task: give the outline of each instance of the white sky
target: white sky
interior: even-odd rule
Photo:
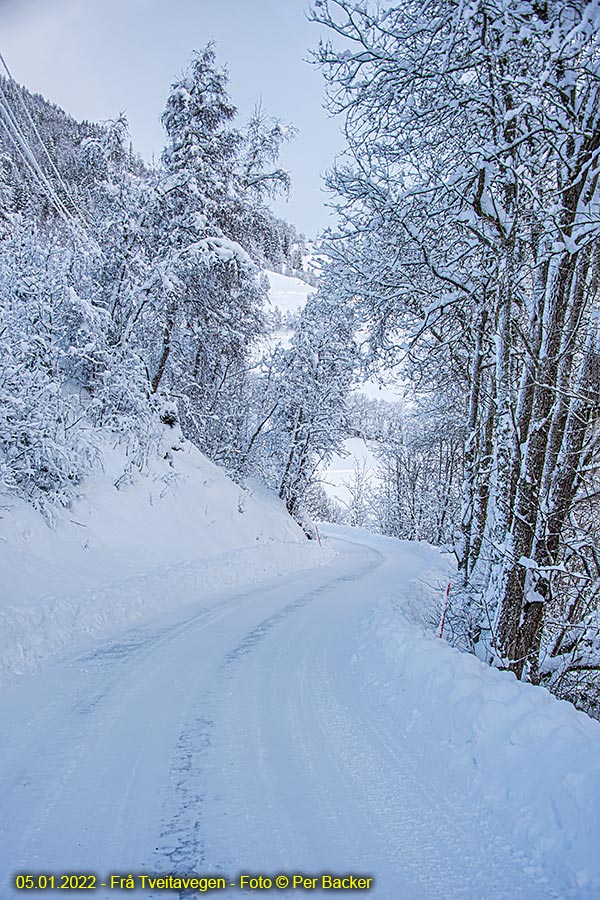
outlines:
[[[232,99],[244,120],[260,97],[267,112],[295,125],[301,132],[284,150],[282,160],[293,176],[293,187],[289,202],[277,202],[276,211],[311,237],[330,223],[321,177],[343,145],[338,122],[329,118],[322,108],[323,79],[319,71],[304,61],[321,36],[320,27],[306,20],[307,0],[0,0],[0,48],[15,78],[31,90],[42,94],[78,119],[106,120],[124,111],[128,117],[135,148],[147,159],[161,154],[163,139],[160,117],[171,82],[179,76],[192,52],[214,38],[218,61],[228,66]]]

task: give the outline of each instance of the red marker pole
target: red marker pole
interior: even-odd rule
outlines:
[[[439,636],[440,640],[442,638],[449,601],[450,586],[450,582],[448,582],[445,594],[444,602],[440,625]]]

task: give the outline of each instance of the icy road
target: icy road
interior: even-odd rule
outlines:
[[[376,645],[365,652],[365,625],[380,595],[397,594],[432,569],[433,551],[418,545],[393,553],[391,541],[336,537],[339,556],[325,567],[215,598],[211,605],[164,618],[90,645],[23,680],[0,695],[1,760],[0,773],[0,897],[33,895],[14,887],[15,873],[65,873],[93,873],[107,883],[111,874],[172,873],[221,876],[235,883],[241,874],[357,875],[374,878],[372,890],[353,894],[385,900],[420,900],[460,898],[503,900],[594,896],[592,889],[565,887],[558,868],[548,871],[517,836],[520,798],[511,798],[515,822],[495,814],[493,799],[471,790],[462,769],[451,766],[453,742],[427,742],[419,725],[441,714],[385,664]],[[98,886],[86,895],[98,898],[179,896],[154,890],[122,891]],[[294,896],[321,897],[321,891],[296,891]],[[228,887],[217,894],[240,895],[239,887]],[[270,896],[286,893],[273,887]]]

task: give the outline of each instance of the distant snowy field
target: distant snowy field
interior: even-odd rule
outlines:
[[[299,278],[282,275],[271,271],[267,271],[270,288],[269,296],[271,304],[283,314],[290,313],[296,314],[302,310],[310,293],[314,293],[315,289]]]
[[[368,475],[373,475],[378,466],[378,461],[370,444],[361,438],[348,438],[344,443],[344,452],[339,454],[334,454],[322,477],[321,484],[329,496],[344,505],[349,503],[351,496],[349,487],[354,479],[356,471],[364,472]]]
[[[129,484],[121,478],[126,462],[124,447],[105,447],[105,469],[85,481],[79,500],[69,509],[57,510],[55,527],[50,529],[38,512],[22,501],[6,496],[0,498],[0,570],[3,574],[0,590],[0,683],[37,666],[41,661],[85,636],[138,621],[151,614],[181,605],[221,590],[317,565],[331,557],[331,552],[307,540],[279,500],[258,484],[244,490],[187,442],[170,440],[166,433],[164,451],[170,459],[156,459],[145,474],[134,474]]]

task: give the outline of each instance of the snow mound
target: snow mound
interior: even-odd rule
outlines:
[[[38,512],[20,499],[0,497],[0,569],[4,574],[0,587],[0,684],[37,667],[45,660],[91,634],[109,631],[229,588],[283,575],[326,562],[334,552],[307,540],[277,497],[258,485],[242,488],[187,442],[170,440],[167,432],[162,457],[154,460],[144,472],[122,477],[127,464],[125,446],[106,447],[104,469],[87,479],[79,499],[69,508],[57,511],[55,527],[49,528]]]
[[[516,827],[516,841],[540,860],[540,871],[554,871],[565,885],[565,897],[590,898],[600,897],[600,871],[598,811],[600,807],[600,724],[540,687],[521,683],[510,673],[489,668],[473,656],[459,652],[431,634],[431,624],[439,615],[439,596],[433,599],[424,582],[435,583],[433,569],[429,577],[421,580],[392,600],[382,601],[373,616],[363,652],[385,686],[388,704],[412,732],[414,739],[434,757],[441,746],[446,748],[447,778],[459,785],[460,790],[484,800],[497,816]],[[437,581],[445,579],[442,563]],[[425,749],[424,769],[428,765]]]

